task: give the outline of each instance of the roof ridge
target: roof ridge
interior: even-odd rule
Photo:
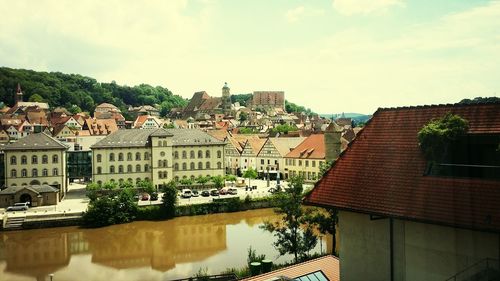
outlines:
[[[429,104],[419,105],[407,106],[385,107],[379,107],[376,111],[376,112],[381,111],[400,110],[405,109],[415,109],[426,108],[447,107],[461,107],[474,106],[495,105],[500,105],[500,101],[478,101],[480,102],[472,103],[458,103],[436,104]]]

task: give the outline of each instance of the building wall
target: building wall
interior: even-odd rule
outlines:
[[[67,190],[66,158],[65,150],[61,149],[62,150],[37,150],[15,151],[5,151],[5,161],[6,185],[9,186],[15,185],[19,186],[26,185],[31,185],[34,180],[38,181],[41,184],[56,185],[60,185],[62,196]],[[47,155],[48,159],[48,164],[43,164],[42,159],[43,155]],[[21,164],[22,155],[27,157],[27,164]],[[14,165],[11,164],[11,157],[16,156],[17,163]],[[52,159],[53,155],[57,155],[58,157],[57,163],[53,163]],[[32,164],[32,156],[37,156],[37,164]],[[22,170],[27,169],[27,177],[22,177]],[[38,176],[34,177],[32,173],[33,168],[37,170]],[[47,169],[48,173],[48,176],[43,176],[43,169]],[[12,177],[12,170],[16,170],[17,175],[16,177]],[[57,175],[53,175],[54,168],[57,169]]]
[[[196,178],[200,176],[225,176],[224,153],[224,144],[218,145],[202,145],[172,146],[172,140],[168,137],[152,137],[152,147],[134,147],[100,148],[93,148],[93,182],[102,183],[112,180],[116,182],[131,179],[134,183],[138,180],[152,180],[153,184],[157,186],[167,183],[172,180],[179,180],[183,178]],[[118,161],[118,157],[119,153],[123,153],[124,157],[124,161]],[[109,161],[110,153],[114,153],[115,161]],[[132,161],[127,160],[128,153],[132,153]],[[132,173],[128,172],[127,165],[132,165]],[[139,153],[142,159],[136,160],[135,155]],[[119,165],[123,166],[123,173],[119,173]],[[110,173],[110,166],[114,166],[115,172]],[[138,164],[141,168],[140,172],[135,172]],[[144,156],[147,152],[150,156],[147,161]],[[149,170],[145,171],[144,166],[149,165]],[[198,157],[198,151],[201,151],[202,157]],[[96,161],[101,154],[101,162]],[[191,159],[191,152],[194,152],[194,157]],[[200,170],[199,167],[199,162],[203,163]],[[100,166],[101,168],[101,173],[97,173]],[[195,166],[192,170],[192,162]],[[210,154],[207,159],[207,152]]]
[[[285,178],[289,178],[293,176],[302,176],[305,181],[316,181],[318,178],[320,170],[320,164],[326,161],[323,159],[312,159],[294,158],[290,158],[286,157],[284,161],[285,173]]]
[[[420,280],[445,280],[464,269],[485,258],[500,259],[499,234],[468,230],[436,225],[427,224],[393,219],[393,230],[394,280],[403,280],[407,281]],[[371,280],[390,280],[390,223],[389,219],[370,220],[370,215],[341,211],[339,214],[340,272],[342,280],[362,280],[369,276]]]
[[[29,194],[32,200],[31,203],[31,207],[42,206],[52,205],[56,205],[59,201],[59,192],[51,193],[42,193],[40,198],[38,194],[28,189],[24,189],[13,195],[0,195],[0,208],[5,208],[14,205],[14,203],[18,203],[21,202],[21,196],[24,194]]]

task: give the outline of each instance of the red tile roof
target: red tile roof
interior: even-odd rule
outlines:
[[[391,109],[379,109],[361,132],[322,179],[318,182],[313,190],[305,199],[306,204],[335,207],[342,210],[373,214],[459,227],[500,232],[500,181],[472,178],[460,178],[433,176],[425,176],[426,162],[420,150],[417,139],[417,132],[432,119],[442,117],[448,112],[460,115],[469,121],[469,134],[500,134],[500,104],[422,106]]]
[[[324,134],[312,134],[296,147],[285,156],[287,158],[294,158],[315,159],[325,159],[325,149]]]
[[[336,257],[332,256],[325,256],[319,258],[308,261],[290,266],[267,273],[243,279],[245,281],[265,281],[270,280],[275,277],[284,276],[293,279],[318,271],[322,271],[325,276],[331,281],[340,281],[339,261]]]

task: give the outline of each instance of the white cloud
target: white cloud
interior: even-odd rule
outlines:
[[[324,14],[324,11],[320,9],[317,9],[309,7],[301,6],[288,10],[285,14],[285,17],[288,22],[293,23],[294,23],[306,17],[310,17],[322,15]]]
[[[404,6],[404,2],[401,0],[333,0],[333,6],[335,10],[344,15],[367,14],[385,12],[390,8],[396,6]]]
[[[289,22],[296,22],[302,16],[303,16],[305,8],[303,7],[305,6],[299,6],[295,8],[287,11],[286,13],[286,17]]]

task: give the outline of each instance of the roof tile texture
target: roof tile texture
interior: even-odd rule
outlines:
[[[457,178],[433,176],[425,176],[426,162],[418,145],[417,132],[432,119],[439,118],[450,112],[461,116],[469,121],[469,134],[500,134],[500,104],[465,105],[450,105],[387,109],[379,109],[363,130],[359,134],[324,177],[305,200],[306,204],[330,206],[345,210],[404,218],[412,220],[460,227],[493,231],[500,231],[500,181],[474,178]]]

